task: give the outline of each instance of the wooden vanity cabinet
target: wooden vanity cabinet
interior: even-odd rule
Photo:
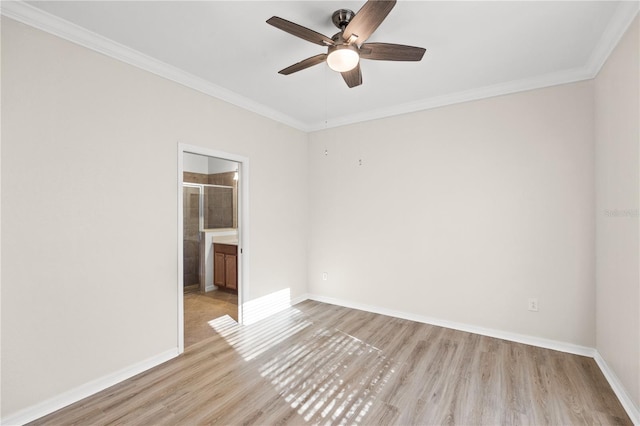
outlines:
[[[214,243],[214,285],[219,287],[237,291],[237,246],[235,245]]]

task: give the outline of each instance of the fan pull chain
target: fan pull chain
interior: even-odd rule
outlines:
[[[326,132],[328,125],[327,113],[328,107],[327,83],[327,67],[325,67],[324,70],[324,87],[325,85],[324,94],[324,129]],[[324,156],[328,156],[328,150],[325,142]]]

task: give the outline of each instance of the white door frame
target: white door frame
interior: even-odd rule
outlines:
[[[178,233],[178,275],[177,279],[178,313],[177,317],[178,327],[177,344],[179,353],[184,352],[184,308],[183,253],[183,171],[184,153],[190,153],[223,159],[239,163],[238,208],[238,321],[241,325],[243,321],[243,306],[249,281],[248,237],[249,233],[249,159],[239,155],[192,145],[178,143],[178,219],[177,223]]]

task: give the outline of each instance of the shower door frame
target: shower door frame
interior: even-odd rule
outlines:
[[[238,163],[237,231],[238,235],[238,323],[243,324],[243,307],[249,284],[249,173],[249,158],[235,154],[187,144],[178,143],[178,177],[177,181],[178,197],[178,214],[177,227],[178,231],[177,284],[177,298],[178,302],[177,311],[177,343],[178,353],[184,353],[184,280],[183,275],[184,271],[183,264],[183,190],[184,154],[189,153],[222,159]]]
[[[233,190],[233,186],[212,184],[205,184],[189,182],[183,182],[183,192],[185,187],[198,189],[198,204],[199,210],[198,215],[198,244],[201,250],[203,229],[209,229],[205,227],[205,188],[224,188]],[[204,281],[206,267],[203,262],[200,255],[205,254],[200,252],[198,265],[199,283],[200,291],[205,292],[207,287]],[[239,223],[237,218],[235,223]],[[183,216],[184,214],[184,208],[183,210]],[[184,222],[184,215],[183,220]],[[183,249],[184,251],[184,244]],[[184,269],[184,262],[183,267]]]
[[[203,189],[202,185],[190,183],[191,182],[183,182],[182,188],[183,190],[183,198],[184,196],[184,187],[194,188],[198,189],[198,244],[198,249],[200,252],[201,235],[204,224],[203,213],[204,208],[203,203]],[[201,282],[203,274],[202,267],[201,268],[202,259],[200,258],[202,253],[199,253],[198,258],[198,264],[199,286],[201,288],[203,287]],[[184,292],[184,256],[183,259],[183,290]],[[184,226],[183,228],[183,257],[184,255]],[[183,215],[182,220],[184,225],[184,204],[183,205]],[[182,202],[184,203],[184,197]]]

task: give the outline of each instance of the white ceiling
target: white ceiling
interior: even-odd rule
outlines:
[[[638,10],[638,2],[599,1],[469,2],[445,1],[399,1],[386,19],[369,40],[426,47],[427,51],[422,62],[361,61],[364,85],[349,90],[340,76],[323,64],[287,76],[279,75],[277,71],[303,59],[327,51],[322,47],[302,40],[266,24],[266,19],[276,15],[330,36],[338,31],[331,22],[331,13],[338,8],[349,8],[357,12],[365,1],[264,1],[120,1],[33,1],[25,3],[3,2],[3,14],[44,29],[218,97],[306,131],[319,129],[473,99],[592,78]],[[71,26],[67,20],[83,28]]]

